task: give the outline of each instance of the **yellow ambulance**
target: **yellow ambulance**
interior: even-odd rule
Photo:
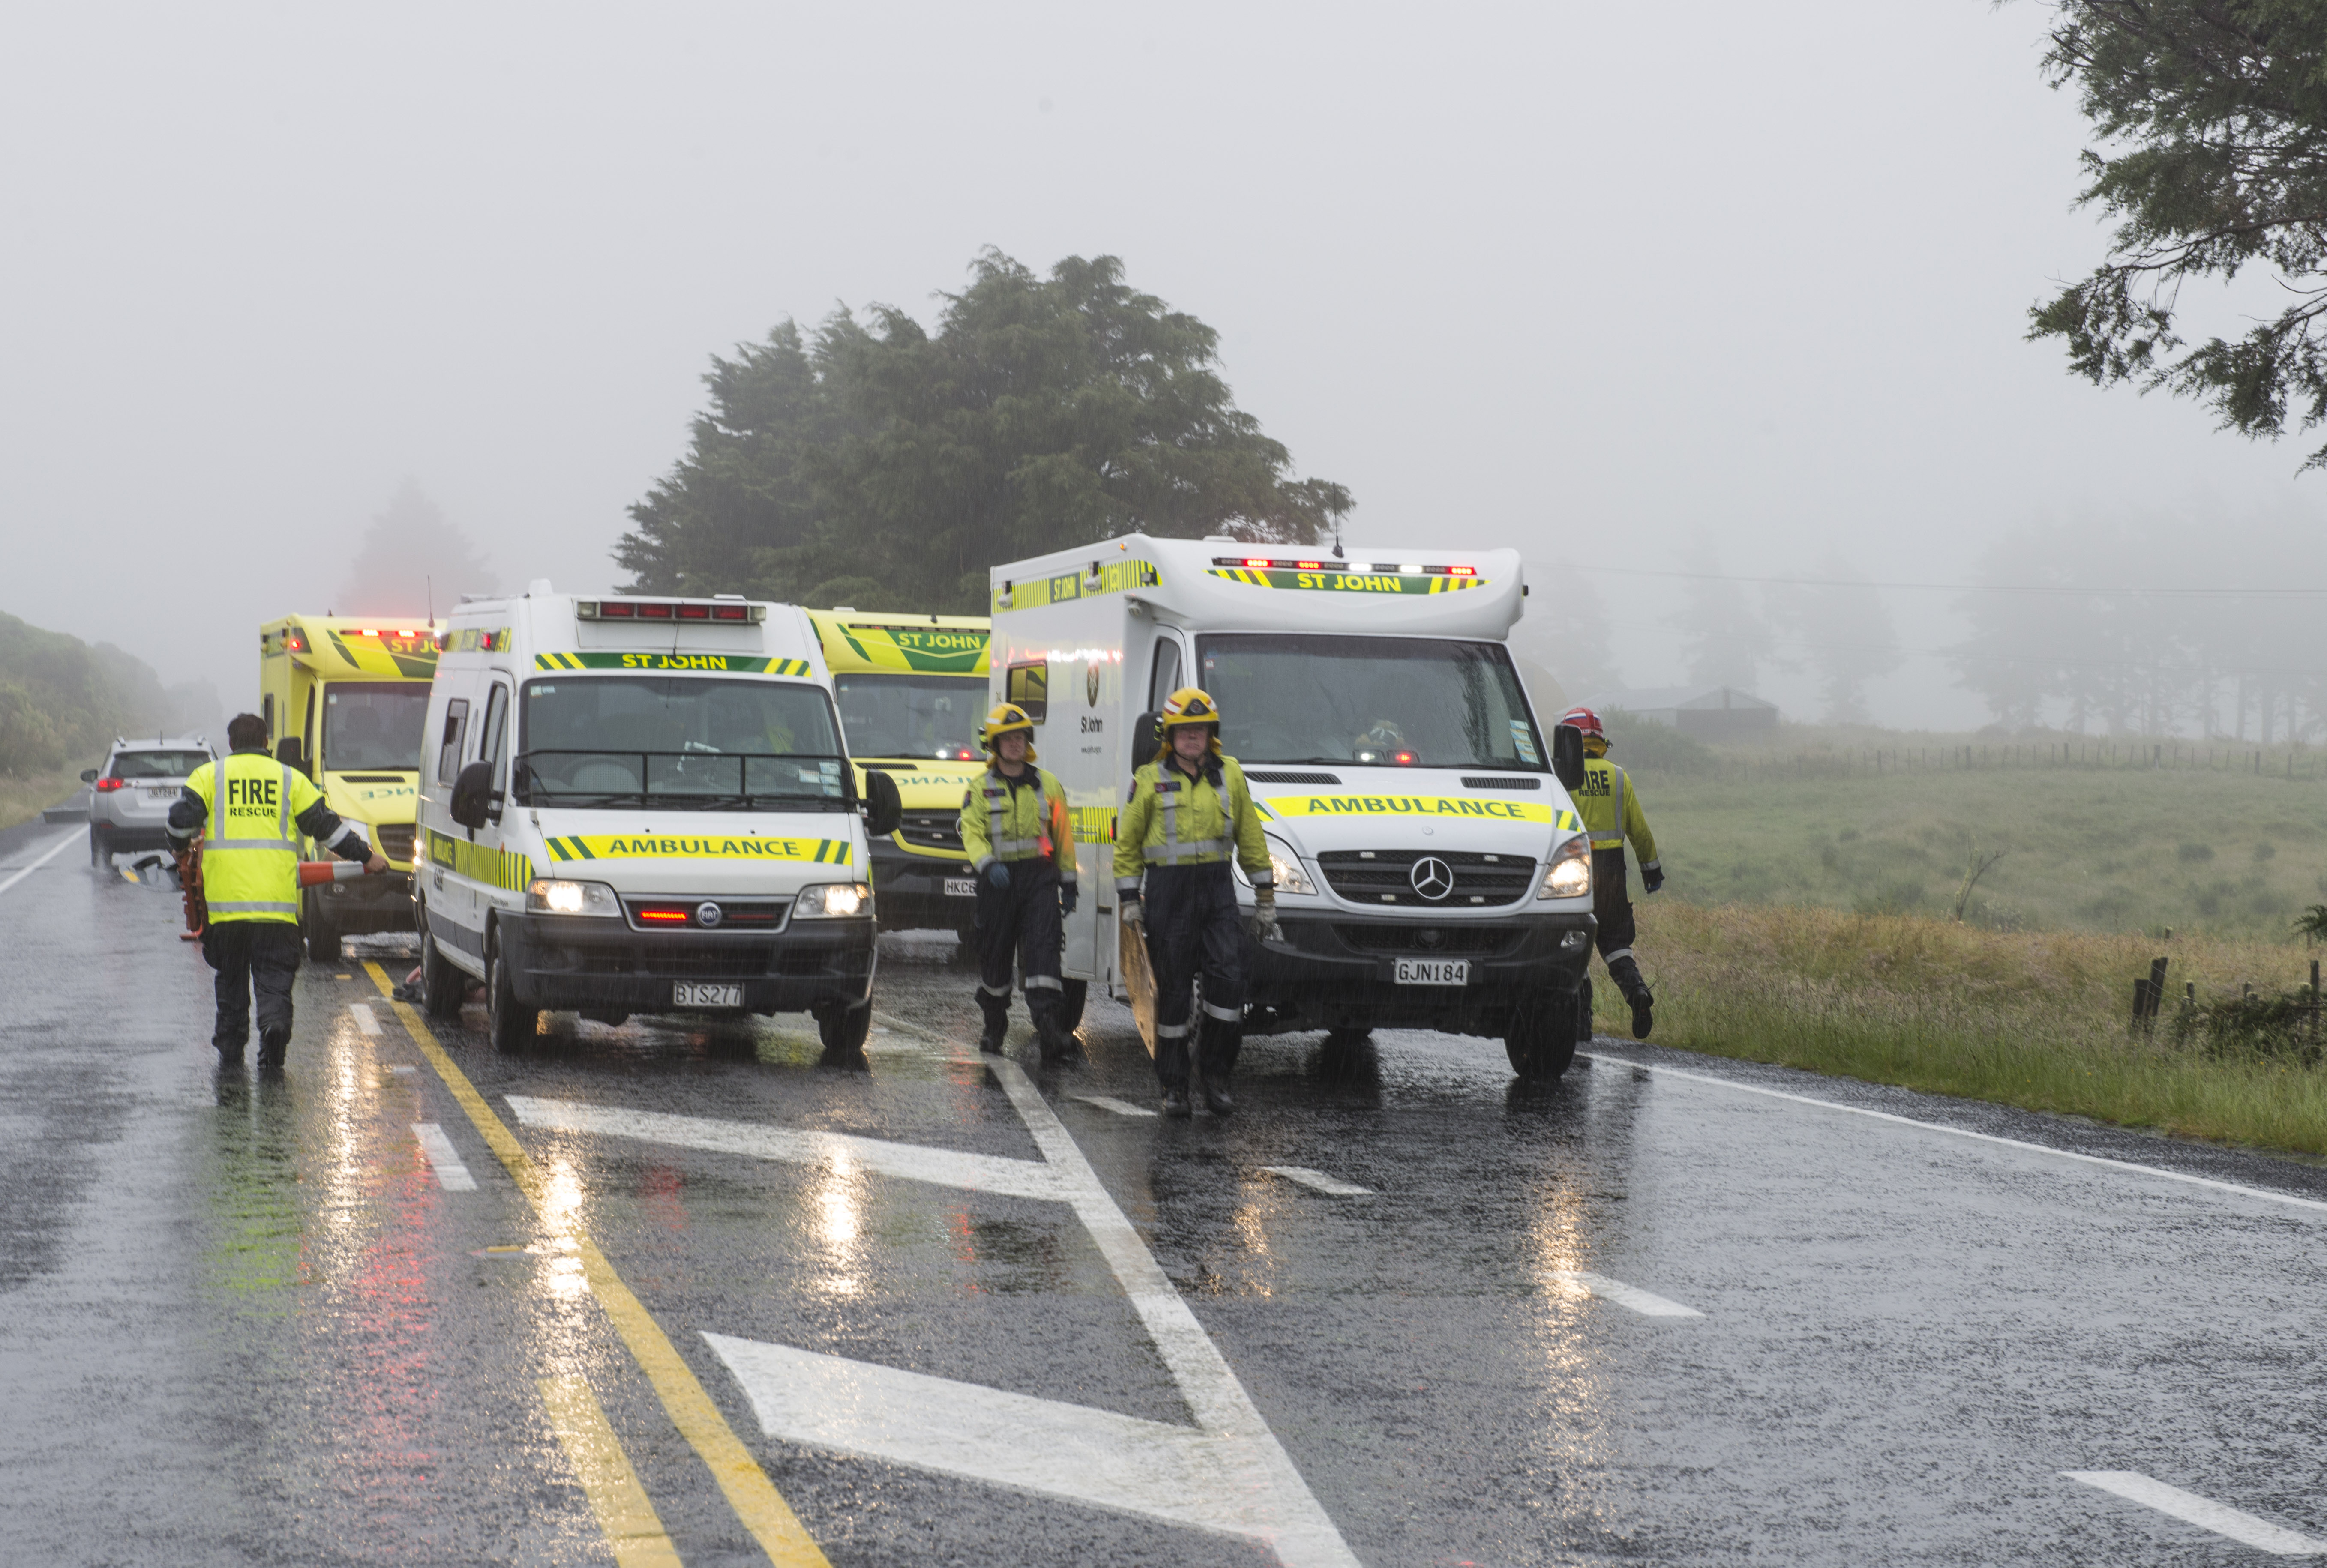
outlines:
[[[434,630],[423,621],[290,614],[261,626],[260,710],[276,759],[298,767],[319,785],[333,812],[362,826],[376,848],[391,863],[391,874],[338,882],[304,893],[301,922],[309,957],[318,962],[337,961],[343,935],[412,929],[411,873],[421,740],[437,653]],[[312,844],[306,857],[323,858]]]
[[[808,612],[832,677],[849,755],[859,769],[886,772],[899,787],[904,815],[897,832],[872,841],[872,869],[882,928],[954,929],[968,942],[976,902],[973,877],[956,826],[965,789],[986,764],[977,736],[988,703],[987,619],[923,614],[874,614],[841,609]]]

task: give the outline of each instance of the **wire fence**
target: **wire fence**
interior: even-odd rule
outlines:
[[[2017,770],[2164,771],[2248,776],[2296,781],[2327,779],[2327,749],[2207,745],[2169,742],[2097,740],[2025,743],[2011,742],[1807,750],[1791,754],[1728,754],[1646,756],[1631,762],[1634,770],[1745,781]]]

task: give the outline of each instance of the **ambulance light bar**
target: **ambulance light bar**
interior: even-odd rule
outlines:
[[[1251,556],[1248,557],[1214,557],[1214,566],[1254,570],[1289,570],[1352,574],[1437,574],[1468,578],[1478,576],[1477,568],[1469,565],[1410,564],[1386,562],[1330,561]]]
[[[669,602],[622,599],[576,601],[576,618],[583,621],[643,620],[759,623],[765,620],[766,605],[729,599]]]

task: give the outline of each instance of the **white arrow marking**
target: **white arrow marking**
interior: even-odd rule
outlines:
[[[1051,1170],[1042,1162],[894,1143],[827,1132],[798,1130],[509,1095],[505,1101],[522,1124],[555,1130],[606,1134],[790,1163],[827,1166],[839,1158],[876,1173],[956,1188],[1062,1202],[1067,1197]]]
[[[1311,1168],[1295,1166],[1266,1166],[1261,1169],[1328,1196],[1347,1197],[1373,1196],[1373,1190],[1344,1181]]]
[[[1099,1095],[1075,1095],[1070,1097],[1123,1116],[1133,1117],[1153,1117],[1158,1115],[1157,1111],[1132,1104],[1113,1097]]]
[[[1704,1312],[1639,1288],[1585,1270],[1550,1271],[1546,1277],[1583,1287],[1592,1294],[1612,1302],[1643,1315],[1654,1317],[1703,1318]]]
[[[2167,1485],[2138,1471],[2071,1472],[2060,1474],[2267,1553],[2281,1555],[2311,1555],[2327,1553],[2327,1544],[2244,1512]]]
[[[476,1190],[476,1182],[439,1124],[418,1124],[413,1125],[413,1132],[427,1162],[431,1165],[442,1187],[447,1190]]]
[[[707,1333],[703,1337],[737,1377],[767,1435],[1206,1529],[1266,1537],[1276,1534],[1265,1459],[1245,1440],[785,1347]]]

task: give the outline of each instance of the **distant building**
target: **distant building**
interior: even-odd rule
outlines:
[[[1584,704],[1604,714],[1617,711],[1631,718],[1667,725],[1702,742],[1725,742],[1752,739],[1774,731],[1780,715],[1777,705],[1751,693],[1729,687],[1683,686],[1659,688],[1616,688],[1589,697]]]

